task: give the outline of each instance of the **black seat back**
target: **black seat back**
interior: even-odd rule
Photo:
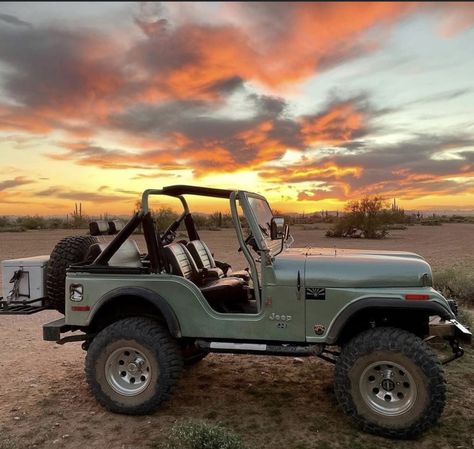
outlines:
[[[202,240],[194,240],[187,243],[186,247],[189,252],[194,260],[198,268],[201,269],[205,268],[208,269],[212,268],[216,268],[216,263],[213,256],[208,247]]]
[[[183,244],[177,242],[168,245],[164,247],[165,255],[167,260],[168,272],[175,275],[181,276],[198,285],[202,293],[213,309],[219,312],[242,312],[246,309],[243,308],[248,302],[247,284],[241,279],[234,277],[230,277],[224,278],[221,270],[217,268],[203,269],[198,269],[190,253]],[[206,276],[212,274],[212,279]]]
[[[184,245],[180,243],[173,243],[164,247],[165,255],[169,269],[168,271],[176,275],[181,276],[193,282],[197,280],[199,271],[191,255]]]

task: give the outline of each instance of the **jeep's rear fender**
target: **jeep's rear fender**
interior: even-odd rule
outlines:
[[[140,287],[120,287],[110,291],[100,298],[91,312],[89,319],[89,329],[97,331],[117,320],[135,315],[159,318],[165,321],[171,335],[177,338],[181,338],[181,331],[179,323],[175,313],[167,301],[159,294],[146,288]]]

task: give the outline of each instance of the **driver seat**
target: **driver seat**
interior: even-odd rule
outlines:
[[[201,240],[193,240],[186,244],[186,248],[191,255],[196,265],[200,269],[212,269],[219,268],[224,271],[225,276],[241,278],[248,283],[250,279],[250,275],[247,270],[233,271],[230,265],[222,262],[216,261],[213,256],[206,243]]]
[[[214,310],[224,313],[235,312],[245,312],[245,307],[249,303],[248,295],[248,288],[243,279],[235,277],[223,277],[223,273],[219,268],[213,269],[198,269],[192,257],[184,245],[176,242],[168,245],[164,247],[168,267],[167,271],[175,275],[181,276],[189,280],[198,286],[203,295]]]

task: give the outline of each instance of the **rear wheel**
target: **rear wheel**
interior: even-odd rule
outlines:
[[[436,423],[444,409],[446,392],[445,380],[441,365],[435,353],[420,338],[404,330],[392,328],[375,328],[357,335],[343,348],[335,369],[335,391],[337,399],[344,410],[363,430],[387,437],[404,438],[415,437]]]
[[[63,313],[65,312],[65,288],[66,270],[72,264],[78,263],[83,261],[91,245],[98,242],[94,236],[72,236],[65,238],[58,242],[52,252],[48,263],[46,284],[47,292],[47,305],[51,308]]]
[[[101,331],[94,339],[90,345],[86,358],[86,376],[92,392],[100,404],[109,410],[118,413],[139,415],[153,412],[170,396],[179,379],[182,369],[183,362],[180,348],[164,326],[150,319],[134,317],[122,320],[112,324]]]

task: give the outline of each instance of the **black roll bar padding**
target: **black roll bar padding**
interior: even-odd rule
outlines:
[[[156,273],[161,272],[163,266],[162,261],[160,257],[160,252],[154,225],[152,217],[150,212],[147,212],[144,216],[142,221],[144,236],[147,246],[151,269],[151,273]]]
[[[229,198],[233,190],[222,189],[205,187],[192,186],[186,185],[174,185],[170,186],[162,187],[162,193],[167,195],[174,196],[189,194],[193,195],[213,197],[220,198]]]
[[[142,212],[136,212],[127,224],[123,228],[105,248],[93,262],[94,265],[107,265],[111,258],[128,238],[129,238],[142,221],[143,217]]]
[[[185,217],[184,221],[185,225],[188,235],[190,241],[196,240],[200,240],[200,238],[195,226],[195,224],[191,214],[189,212]]]
[[[169,268],[168,257],[165,252],[163,243],[159,234],[160,233],[156,233],[156,238],[158,249],[159,260],[160,268],[162,271],[169,272]]]

